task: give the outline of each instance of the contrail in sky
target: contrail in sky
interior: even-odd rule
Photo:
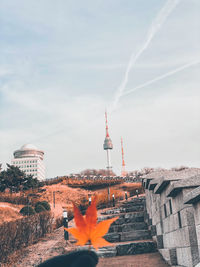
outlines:
[[[131,93],[137,90],[145,87],[153,83],[163,79],[167,77],[175,74],[185,69],[195,65],[200,64],[200,60],[196,61],[194,61],[186,64],[173,70],[162,75],[155,78],[140,85],[135,87],[135,88],[129,90],[124,92],[122,95],[123,96]]]
[[[111,105],[111,111],[115,110],[119,101],[128,82],[129,78],[129,74],[131,69],[135,64],[137,60],[141,55],[147,48],[151,42],[154,36],[161,28],[163,24],[167,18],[181,0],[168,0],[164,6],[162,8],[158,14],[153,21],[147,34],[147,36],[139,51],[135,54],[136,53],[132,53],[126,70],[125,75],[115,95],[113,103]]]

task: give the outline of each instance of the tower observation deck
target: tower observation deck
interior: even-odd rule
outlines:
[[[104,150],[106,150],[107,154],[107,165],[108,175],[110,175],[112,170],[110,155],[110,150],[113,149],[113,145],[111,139],[109,135],[108,128],[107,113],[108,112],[105,112],[106,126],[106,135],[103,146]]]

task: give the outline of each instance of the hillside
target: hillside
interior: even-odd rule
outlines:
[[[6,222],[18,219],[18,218],[22,217],[19,213],[20,210],[23,205],[16,205],[5,202],[0,202],[0,215],[1,213],[0,220],[0,224],[4,222]]]

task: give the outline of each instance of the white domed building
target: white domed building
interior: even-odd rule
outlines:
[[[45,179],[45,168],[43,160],[44,158],[44,151],[40,150],[35,146],[31,144],[26,144],[21,147],[21,148],[13,152],[14,158],[11,163],[13,165],[20,168],[20,170],[21,170],[27,174],[25,175],[33,175],[34,178],[36,178],[41,181]]]

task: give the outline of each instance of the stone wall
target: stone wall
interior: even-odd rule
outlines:
[[[197,241],[199,256],[200,254],[200,187],[196,187],[198,188],[191,190],[193,191],[188,192],[184,198],[184,203],[187,204],[191,204],[193,208],[194,219],[195,223],[197,237]]]
[[[185,199],[192,190],[200,185],[200,169],[192,169],[187,169],[187,173],[183,172],[169,171],[162,172],[160,175],[155,172],[146,176],[143,180],[143,185],[145,189],[146,199],[146,221],[148,224],[152,234],[153,238],[157,243],[158,250],[166,261],[171,265],[182,266],[188,267],[197,265],[200,261],[200,205],[198,204],[185,203]]]

